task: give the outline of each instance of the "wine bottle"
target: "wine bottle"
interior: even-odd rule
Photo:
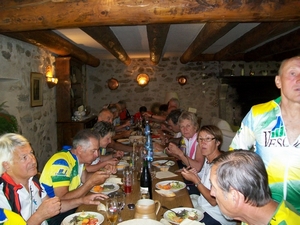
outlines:
[[[143,169],[141,174],[140,183],[140,191],[142,196],[144,192],[146,196],[148,194],[149,194],[149,198],[152,199],[152,181],[151,174],[149,168],[149,161],[148,163],[147,159],[144,159]]]

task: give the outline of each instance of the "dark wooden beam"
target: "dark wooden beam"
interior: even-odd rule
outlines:
[[[246,62],[247,61],[258,61],[273,60],[273,56],[271,55],[277,55],[285,53],[285,52],[297,50],[298,50],[299,53],[300,45],[300,28],[296,30],[276,39],[265,44],[253,50],[246,53],[244,57]]]
[[[219,61],[231,59],[236,59],[235,55],[239,56],[242,52],[246,52],[247,50],[252,48],[275,37],[288,31],[295,28],[300,26],[300,22],[284,22],[274,23],[265,22],[267,23],[262,23],[252,29],[217,53],[216,53],[214,58]]]
[[[298,21],[300,20],[300,15],[299,11],[300,5],[300,0],[270,1],[261,0],[251,1],[238,0],[234,1],[221,0],[217,1],[200,0],[154,1],[147,0],[143,1],[132,1],[128,0],[118,1],[88,0],[62,0],[58,1],[22,0],[15,1],[7,0],[0,0],[0,32],[6,32],[38,30],[64,28],[111,25],[133,25],[170,23],[168,24],[183,23],[220,22],[237,22]]]
[[[147,33],[149,46],[150,56],[150,61],[155,65],[157,65],[159,62],[162,55],[163,50],[166,41],[170,26],[169,24],[157,24],[153,25],[147,25]]]
[[[98,27],[86,27],[80,28],[89,35],[95,40],[99,43],[107,50],[118,59],[126,65],[129,65],[131,62],[131,60],[117,38],[114,34],[112,30],[107,26],[102,26]]]
[[[95,67],[99,66],[100,60],[68,41],[63,38],[54,32],[50,30],[46,30],[42,31],[19,32],[9,33],[3,33],[3,35],[23,41],[37,46],[45,49],[51,52],[60,56],[71,56],[79,60],[85,64]]]
[[[202,52],[214,43],[223,36],[229,31],[237,25],[239,23],[206,23],[195,39],[192,43],[180,58],[181,63],[185,64],[191,61]]]

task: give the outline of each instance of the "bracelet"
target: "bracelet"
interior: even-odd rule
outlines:
[[[195,182],[195,187],[198,187],[199,184],[201,184],[201,181],[200,181],[196,183]]]

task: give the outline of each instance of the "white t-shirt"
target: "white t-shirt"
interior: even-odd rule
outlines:
[[[236,224],[236,222],[227,220],[225,218],[222,214],[218,206],[219,205],[213,206],[200,194],[199,198],[198,196],[197,204],[193,206],[195,207],[193,208],[198,208],[199,210],[204,211],[207,213],[216,220],[220,222],[223,225],[232,225]],[[208,163],[207,159],[206,158],[203,166],[201,170],[198,174],[198,175],[200,178],[202,183],[206,188],[211,189],[210,174],[212,165]]]
[[[29,193],[24,186],[20,189],[17,192],[19,196],[21,207],[21,214],[25,221],[26,221],[30,218],[33,213],[37,211],[37,209],[42,202],[42,198],[46,197],[46,193],[43,189],[42,193],[42,197],[41,195],[40,197],[39,190],[33,182],[31,177],[28,182],[29,184],[29,191],[30,189]],[[1,184],[0,187],[0,208],[11,210],[11,207],[6,197],[3,192],[3,184]],[[41,224],[43,225],[47,225],[49,224],[45,221]]]

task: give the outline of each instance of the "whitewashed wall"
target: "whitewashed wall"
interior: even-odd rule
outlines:
[[[56,117],[56,113],[55,88],[49,89],[45,82],[43,82],[43,106],[37,107],[30,107],[30,76],[31,72],[45,73],[46,66],[54,63],[55,59],[49,52],[32,45],[1,35],[0,36],[0,103],[7,101],[5,110],[17,118],[20,129],[20,133],[26,137],[32,145],[38,160],[39,170],[41,170],[48,159],[57,150]]]

